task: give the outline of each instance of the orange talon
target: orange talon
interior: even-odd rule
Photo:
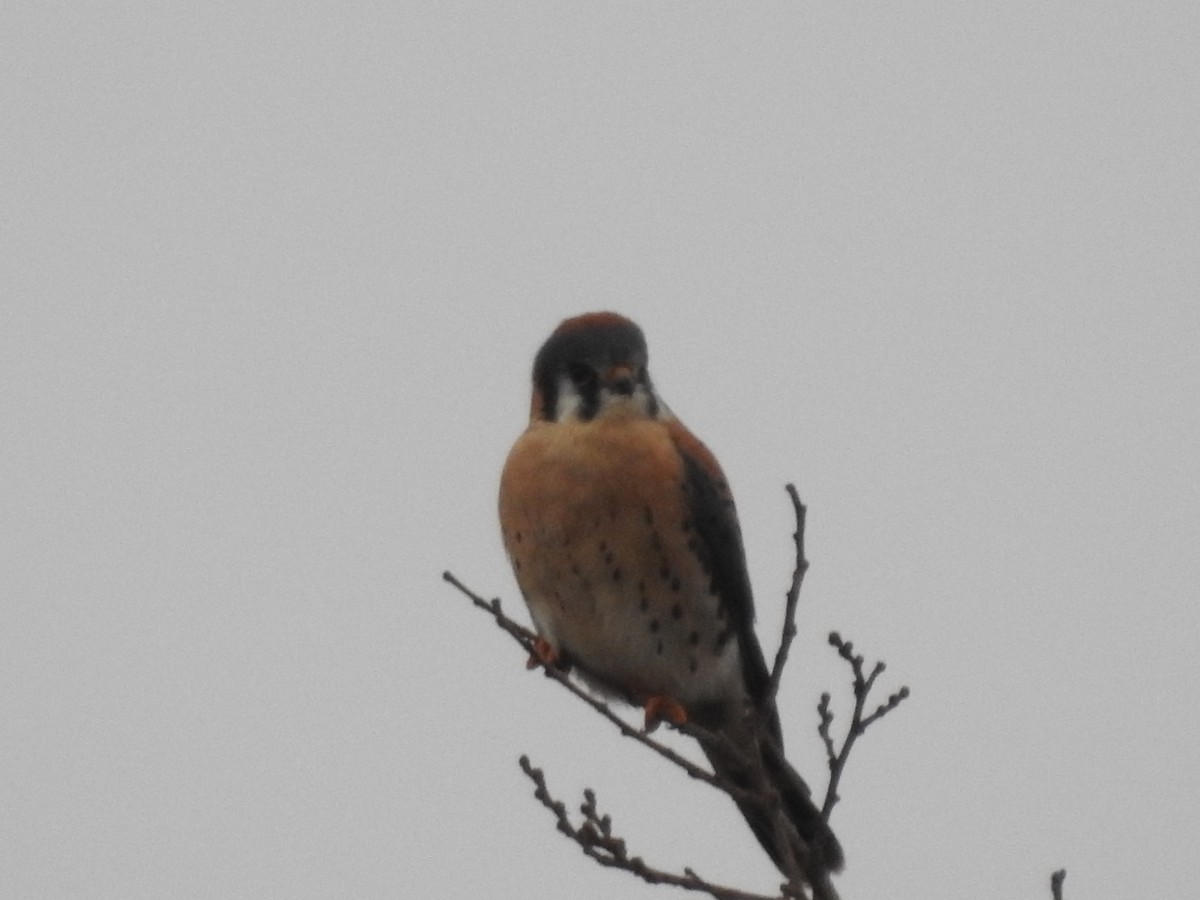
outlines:
[[[664,695],[653,695],[646,700],[644,706],[644,731],[647,733],[651,732],[658,726],[659,722],[665,719],[675,725],[681,725],[688,721],[687,713],[683,706],[674,698]]]
[[[526,663],[526,668],[532,670],[540,665],[548,668],[557,666],[559,662],[559,655],[552,645],[543,637],[539,635],[534,642],[531,654]]]

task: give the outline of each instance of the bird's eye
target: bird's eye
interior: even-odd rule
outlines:
[[[578,388],[583,388],[594,383],[596,379],[596,375],[592,368],[582,363],[573,363],[568,366],[567,371],[568,376],[574,385]]]

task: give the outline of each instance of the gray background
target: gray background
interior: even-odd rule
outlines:
[[[1046,898],[1049,871],[1066,865],[1068,897],[1192,897],[1200,883],[1197,640],[1200,279],[1200,14],[1195,3],[1016,3],[379,5],[9,4],[0,29],[0,604],[0,894],[9,897],[667,897],[583,860],[533,801],[515,758],[528,751],[569,803],[590,784],[634,849],[652,861],[767,891],[776,879],[726,799],[667,770],[523,666],[520,652],[439,578],[445,567],[523,615],[493,521],[498,469],[525,420],[531,355],[558,319],[587,309],[618,308],[644,325],[662,395],[721,458],[738,497],[765,643],[773,648],[791,563],[789,479],[810,503],[810,573],[783,702],[791,757],[823,783],[814,703],[830,687],[846,710],[846,674],[823,640],[834,627],[889,664],[884,689],[910,684],[914,697],[869,735],[852,760],[835,823],[848,850],[847,898]]]

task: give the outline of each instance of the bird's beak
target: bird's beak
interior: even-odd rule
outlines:
[[[635,380],[632,368],[627,365],[618,365],[609,369],[604,377],[604,384],[615,393],[625,396],[631,396],[634,390]]]

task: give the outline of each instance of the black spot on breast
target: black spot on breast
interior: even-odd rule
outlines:
[[[606,564],[612,564],[614,559],[614,555],[612,551],[609,551],[604,554],[604,560]]]
[[[653,512],[649,506],[643,506],[643,518],[647,524],[653,524],[654,520]]]
[[[669,568],[664,564],[661,567],[660,565],[659,574],[663,581],[669,581],[672,576]]]
[[[615,582],[620,582],[622,577],[622,572],[620,568],[615,568],[612,572],[612,580]]]
[[[640,611],[644,612],[648,611],[649,606],[649,602],[648,597],[642,596],[639,603],[639,607]]]
[[[670,588],[672,592],[679,593],[681,586],[681,582],[678,576],[672,578],[670,584]]]
[[[677,603],[672,606],[671,610],[671,614],[674,619],[678,620],[682,618],[683,613],[682,608],[680,604]]]
[[[688,641],[691,646],[697,646],[700,641],[700,636],[698,631],[694,630],[688,635]]]
[[[649,625],[649,629],[651,633],[656,633],[659,631],[660,625],[659,621],[656,619],[651,619]]]
[[[733,635],[733,629],[727,626],[719,632],[714,643],[714,651],[718,653],[723,650],[725,646]]]
[[[516,543],[521,543],[523,540],[523,533],[519,530],[515,532],[514,536]]]
[[[656,651],[656,655],[663,655],[664,649],[663,641],[661,639],[657,642]]]
[[[693,656],[689,660],[689,671],[694,674],[698,668],[698,662],[697,658]]]
[[[513,567],[516,572],[520,572],[522,567],[520,560],[513,559]]]

